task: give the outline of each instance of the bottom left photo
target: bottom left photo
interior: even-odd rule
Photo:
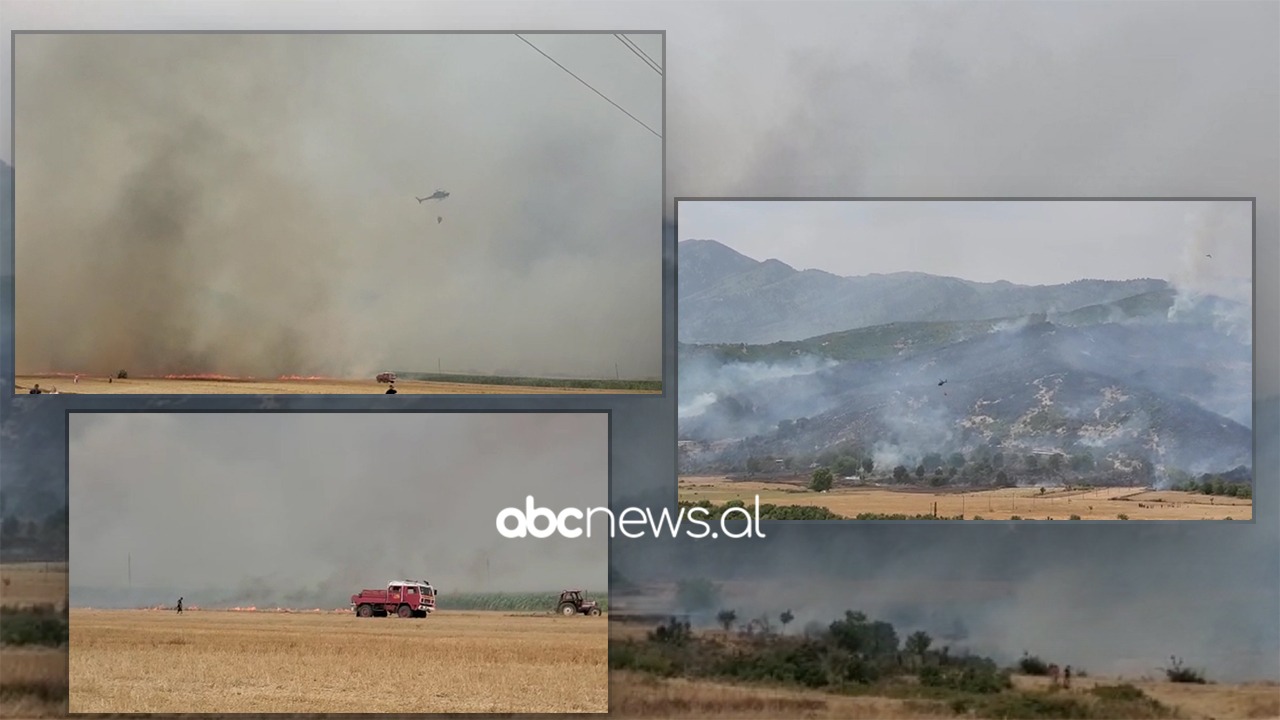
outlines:
[[[608,712],[608,534],[499,533],[504,514],[514,528],[510,509],[608,507],[610,457],[608,412],[518,413],[72,413],[68,416],[68,599],[69,603],[68,712],[75,713],[600,713]]]

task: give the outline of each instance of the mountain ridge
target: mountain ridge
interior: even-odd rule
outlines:
[[[817,335],[898,321],[956,321],[979,320],[1000,315],[1063,312],[1089,305],[1171,288],[1167,281],[1149,278],[1126,280],[1081,280],[1053,285],[1020,285],[1004,280],[985,283],[915,272],[843,276],[816,269],[799,270],[775,258],[758,262],[715,240],[688,239],[679,243],[678,341],[697,344],[742,342],[753,344],[803,340]]]

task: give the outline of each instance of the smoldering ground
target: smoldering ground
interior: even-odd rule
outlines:
[[[1157,465],[1194,473],[1226,471],[1238,465],[1252,466],[1251,348],[1208,326],[1166,321],[1162,311],[1154,324],[1144,319],[1072,326],[997,321],[989,332],[966,331],[958,341],[931,342],[912,352],[871,360],[822,361],[808,354],[777,363],[723,361],[707,353],[687,352],[680,365],[680,438],[725,444],[720,451],[687,457],[688,472],[702,472],[706,462],[745,460],[746,455],[809,456],[850,441],[862,444],[882,470],[901,463],[913,468],[928,453],[970,452],[995,446],[1007,453],[1083,445],[1099,457],[1145,457]]]
[[[604,588],[607,581],[607,535],[573,539],[506,539],[496,533],[495,518],[505,506],[523,507],[528,494],[544,507],[598,507],[608,503],[608,420],[605,414],[73,414],[69,450],[70,580],[77,603],[117,596],[129,586],[182,588],[189,602],[338,607],[355,591],[401,577],[429,580],[443,591],[544,591],[567,587]]]
[[[661,141],[508,33],[504,35],[18,35],[16,49],[16,364],[18,373],[57,371],[148,374],[205,373],[266,377],[289,374],[351,376],[387,369],[614,376],[653,377],[660,375]],[[661,79],[608,34],[597,36],[533,36],[531,40],[652,127],[661,126]],[[416,203],[438,187],[452,192],[444,200]],[[657,54],[661,41],[650,35],[639,39]]]

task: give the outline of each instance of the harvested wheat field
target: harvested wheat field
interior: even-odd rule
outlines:
[[[1272,682],[1194,684],[1152,680],[1147,677],[1136,679],[1079,677],[1072,680],[1070,693],[1085,693],[1098,686],[1125,683],[1133,685],[1157,701],[1176,710],[1180,717],[1189,720],[1280,720],[1280,684]],[[1047,678],[1014,675],[1014,685],[1020,689],[1047,690],[1052,682]]]
[[[9,607],[25,607],[33,605],[62,604],[67,600],[67,563],[28,562],[0,564],[0,603]]]
[[[63,716],[67,710],[67,651],[65,647],[51,647],[40,645],[5,645],[0,645],[0,718],[37,718]],[[40,606],[64,606],[67,598],[67,563],[26,562],[0,564],[0,602],[4,607],[4,614]]]
[[[194,611],[183,614],[141,610],[71,610],[69,708],[72,713],[569,713],[608,712],[607,625],[603,620],[588,617],[520,616],[491,612],[440,613],[427,619],[357,618],[352,614],[260,613]]]
[[[786,717],[822,719],[829,718],[882,718],[886,720],[929,720],[958,717],[946,703],[865,695],[843,695],[820,692],[680,679],[666,679],[633,672],[615,672],[611,677],[611,714],[629,718],[697,718],[701,720],[749,720]],[[1060,689],[1055,693],[1089,702],[1089,691],[1096,685],[1128,682],[1167,707],[1182,720],[1280,720],[1280,686],[1270,683],[1192,685],[1142,680],[1080,678],[1069,691]],[[1045,690],[1047,679],[1014,676],[1017,688]]]
[[[78,383],[68,376],[16,376],[15,393],[26,394],[35,385],[65,394],[384,394],[388,385],[365,379],[279,379],[273,380],[241,379],[111,378],[81,376]],[[394,384],[399,394],[661,394],[661,387],[639,389],[619,388],[611,386],[595,387],[557,386],[552,382],[542,385],[502,383],[399,380]]]
[[[634,718],[760,719],[791,718],[837,719],[954,718],[955,714],[948,709],[910,700],[828,694],[816,691],[793,690],[680,679],[662,679],[638,673],[617,671],[611,675],[611,716]]]
[[[0,676],[0,717],[11,718],[48,717],[65,715],[67,711],[67,652],[65,648],[35,648],[2,646],[0,650],[0,665],[4,669]]]
[[[761,504],[815,506],[852,519],[860,513],[916,515],[934,514],[948,518],[962,515],[964,519],[1009,520],[1071,520],[1073,515],[1082,520],[1252,520],[1252,500],[1175,491],[1156,491],[1135,487],[1065,488],[1044,488],[1027,487],[963,491],[940,491],[870,487],[838,487],[823,493],[815,493],[796,483],[743,481],[717,476],[687,476],[679,479],[679,501],[688,502],[709,501],[717,506],[736,499],[750,505],[757,494]]]

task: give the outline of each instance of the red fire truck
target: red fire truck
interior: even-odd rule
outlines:
[[[358,594],[351,596],[351,607],[358,617],[383,617],[394,615],[404,618],[425,618],[436,609],[436,590],[429,582],[421,580],[397,580],[388,583],[386,589],[364,589]]]

